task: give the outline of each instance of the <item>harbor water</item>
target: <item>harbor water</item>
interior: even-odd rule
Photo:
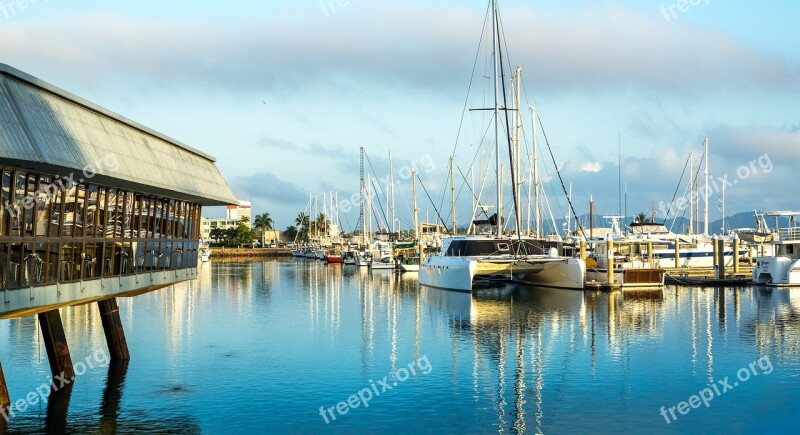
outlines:
[[[415,275],[298,260],[245,262],[216,262],[200,265],[200,279],[118,302],[132,358],[127,366],[109,365],[101,320],[95,304],[61,309],[73,361],[83,365],[75,381],[23,410],[18,407],[4,429],[9,433],[73,432],[80,433],[403,433],[794,433],[800,422],[800,396],[794,394],[800,381],[800,290],[749,287],[718,289],[667,287],[661,291],[602,293],[506,286],[487,288],[468,294],[419,287]],[[36,315],[0,322],[0,356],[12,401],[38,395],[43,384],[53,385]]]

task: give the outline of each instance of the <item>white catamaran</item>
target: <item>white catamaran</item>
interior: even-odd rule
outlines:
[[[492,32],[494,68],[494,107],[495,163],[497,195],[496,213],[487,223],[495,228],[494,235],[478,235],[454,236],[444,239],[440,253],[424,260],[419,269],[419,281],[421,285],[437,288],[471,292],[475,284],[482,282],[511,281],[540,286],[576,289],[584,289],[586,264],[580,259],[560,256],[554,248],[545,252],[542,242],[520,235],[520,210],[516,188],[514,192],[516,225],[516,236],[504,235],[502,212],[502,169],[500,163],[500,139],[501,133],[500,112],[505,110],[500,103],[501,67],[499,55],[499,37],[497,0],[492,0]],[[512,182],[518,185],[519,168],[514,166],[520,161],[511,156]],[[456,229],[454,212],[453,232]]]

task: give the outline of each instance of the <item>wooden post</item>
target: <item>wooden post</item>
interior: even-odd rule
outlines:
[[[607,242],[607,274],[608,276],[607,280],[609,285],[613,285],[615,280],[614,273],[614,244],[613,240],[610,236]]]
[[[654,259],[653,247],[653,243],[652,241],[648,241],[647,245],[648,257],[648,261],[651,268],[655,268]]]
[[[39,313],[38,317],[41,327],[43,339],[53,377],[58,376],[71,381],[75,379],[75,375],[61,319],[59,309],[46,312]]]
[[[586,262],[587,258],[587,244],[586,240],[581,240],[580,243],[580,259],[585,262]]]
[[[680,239],[676,237],[675,242],[675,268],[678,269],[680,268]]]
[[[5,378],[2,367],[2,364],[0,364],[0,407],[5,408],[10,406],[11,402],[6,383]]]
[[[740,270],[739,263],[740,257],[739,259],[740,253],[739,254],[740,245],[740,241],[738,237],[734,237],[733,244],[733,259],[734,263],[733,268],[733,274],[739,274]]]
[[[715,279],[719,279],[719,267],[720,269],[719,263],[718,246],[717,239],[713,237],[712,242],[713,254],[712,252],[713,259],[714,277]]]
[[[128,349],[123,327],[119,314],[119,310],[116,298],[107,299],[97,302],[110,356],[111,359],[117,361],[126,361],[130,359],[130,355]]]
[[[720,239],[716,242],[718,243],[719,266],[720,264],[719,271],[719,279],[726,280],[726,262],[724,250],[725,248],[725,243],[724,239]]]
[[[424,248],[425,248],[424,244],[420,242],[418,246],[419,264],[421,267],[424,261]]]

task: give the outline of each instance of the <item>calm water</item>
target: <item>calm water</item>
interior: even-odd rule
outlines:
[[[119,302],[132,359],[128,367],[96,367],[81,375],[71,390],[61,390],[46,404],[39,404],[17,415],[7,427],[13,433],[60,431],[99,433],[148,431],[162,433],[540,433],[795,433],[800,420],[800,290],[673,288],[632,296],[509,287],[487,290],[471,295],[419,288],[414,277],[295,261],[289,262],[217,263],[202,266],[200,280]],[[0,321],[0,356],[13,400],[23,398],[49,379],[49,370],[35,317]],[[106,345],[95,305],[61,310],[74,362],[91,358]],[[660,411],[688,400],[714,381],[721,393],[709,402],[667,424]],[[749,380],[722,394],[721,379],[733,385],[740,369],[751,371]],[[370,405],[364,408],[359,392]]]

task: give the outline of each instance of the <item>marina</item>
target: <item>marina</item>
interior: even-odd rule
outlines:
[[[793,194],[800,157],[800,130],[796,117],[798,35],[791,20],[800,7],[684,1],[658,6],[620,0],[603,3],[500,0],[469,2],[243,1],[235,7],[217,2],[122,3],[0,1],[0,37],[12,42],[0,57],[0,433],[282,434],[561,434],[794,434],[800,422],[800,202]]]

